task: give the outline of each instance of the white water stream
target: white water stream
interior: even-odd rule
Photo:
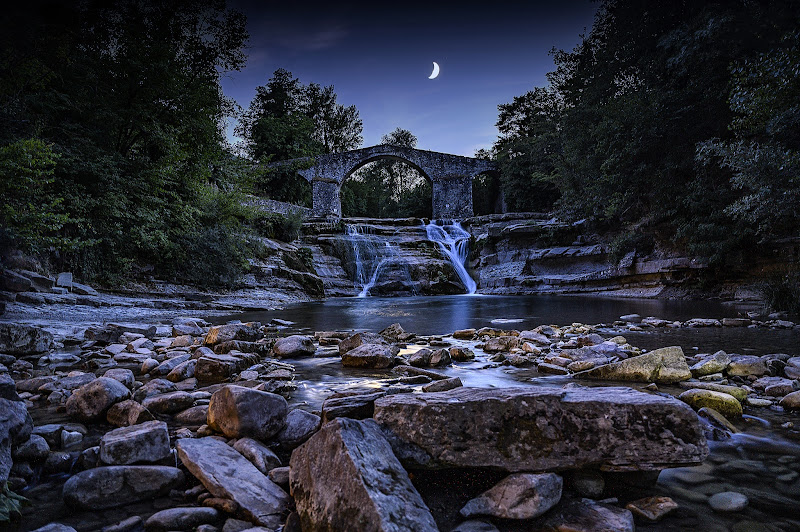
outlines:
[[[375,285],[382,271],[389,263],[400,261],[399,249],[384,238],[371,234],[369,226],[359,225],[346,225],[346,232],[352,245],[355,268],[355,288],[359,290],[358,297],[362,298],[370,295],[370,291]],[[409,281],[411,276],[406,272]]]
[[[459,278],[464,285],[468,294],[474,294],[477,288],[476,283],[471,277],[467,271],[465,266],[469,250],[469,240],[471,235],[461,227],[459,223],[455,221],[448,223],[442,220],[440,225],[434,220],[424,226],[428,239],[439,244],[440,249],[450,260]]]

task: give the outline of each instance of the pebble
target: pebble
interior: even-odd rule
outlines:
[[[632,512],[634,516],[639,518],[644,521],[649,522],[655,522],[659,521],[672,512],[678,509],[679,505],[669,497],[657,496],[659,497],[648,497],[634,501],[626,505],[626,509]]]
[[[767,407],[772,405],[772,401],[766,399],[758,398],[748,397],[745,399],[745,403],[749,406],[758,407]]]
[[[712,509],[719,512],[737,512],[743,510],[748,504],[748,498],[741,493],[729,491],[730,492],[722,492],[711,496],[708,501]]]

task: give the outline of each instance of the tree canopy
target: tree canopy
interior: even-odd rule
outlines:
[[[242,68],[245,61],[244,46],[248,38],[244,16],[217,0],[133,0],[110,2],[53,3],[34,1],[19,5],[3,18],[0,34],[0,143],[9,147],[0,152],[3,180],[23,187],[28,178],[15,167],[22,151],[38,153],[40,180],[47,180],[48,212],[64,214],[54,226],[52,219],[42,220],[43,230],[58,231],[62,242],[72,245],[53,249],[63,266],[92,278],[123,275],[135,265],[149,265],[162,273],[193,278],[193,256],[226,256],[222,264],[241,262],[242,250],[229,229],[240,221],[232,212],[217,212],[225,202],[217,192],[221,179],[235,175],[219,171],[233,163],[224,148],[223,120],[234,108],[222,94],[219,79],[225,72]],[[4,210],[2,225],[20,236],[19,208],[14,215]]]
[[[611,228],[656,228],[662,238],[718,265],[735,261],[756,242],[798,234],[795,136],[798,80],[796,23],[800,18],[800,8],[795,2],[721,2],[606,0],[600,5],[591,32],[571,51],[553,50],[556,69],[547,75],[549,83],[499,106],[497,159],[501,166],[505,198],[511,210],[553,208],[571,219],[591,218]]]
[[[236,129],[237,135],[244,139],[244,149],[253,161],[265,163],[308,157],[325,153],[336,153],[358,148],[363,141],[362,133],[363,125],[355,106],[346,107],[337,103],[337,97],[332,86],[323,87],[315,83],[304,85],[287,70],[278,68],[264,86],[257,87],[255,96]],[[296,174],[297,166],[269,167],[263,165],[256,182],[258,192],[277,200],[309,205],[311,198],[310,186]]]

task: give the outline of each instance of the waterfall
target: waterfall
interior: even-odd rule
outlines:
[[[401,259],[398,247],[382,237],[372,234],[369,226],[348,224],[345,229],[353,251],[353,260],[355,268],[354,285],[359,292],[357,297],[367,297],[383,272],[387,270],[389,266],[400,267],[412,291],[416,293],[407,264]]]
[[[442,220],[440,226],[433,219],[428,225],[423,224],[429,240],[438,243],[441,250],[449,259],[462,283],[465,287],[468,294],[474,294],[476,291],[476,283],[470,276],[465,267],[466,260],[469,250],[469,239],[471,235],[461,227],[459,223],[455,221],[448,223]]]

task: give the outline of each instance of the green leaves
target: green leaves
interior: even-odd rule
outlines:
[[[9,522],[13,516],[17,517],[21,516],[21,509],[23,505],[28,505],[29,501],[24,497],[18,495],[9,489],[7,482],[0,490],[0,523]]]
[[[763,242],[800,232],[800,189],[798,185],[800,140],[800,53],[795,22],[800,14],[796,5],[784,2],[758,3],[740,1],[713,4],[684,1],[661,3],[608,0],[600,6],[591,32],[572,51],[553,51],[556,69],[548,75],[549,87],[539,87],[499,107],[497,154],[505,198],[510,209],[555,208],[561,216],[576,219],[589,217],[615,227],[658,227],[659,233],[672,240],[666,246],[678,246],[718,265],[738,261],[756,240]],[[555,193],[549,202],[534,203],[543,197],[549,184]]]
[[[247,39],[244,16],[228,9],[218,0],[180,0],[176,2],[137,0],[122,2],[59,3],[42,10],[41,5],[21,6],[22,16],[3,18],[0,34],[4,44],[0,58],[0,136],[8,146],[36,137],[46,148],[31,146],[31,178],[26,182],[22,163],[3,167],[1,178],[14,196],[2,213],[11,245],[42,251],[58,246],[57,268],[68,268],[89,279],[112,282],[141,268],[165,277],[195,276],[218,282],[216,277],[193,272],[184,241],[216,242],[208,247],[221,250],[214,257],[222,269],[232,263],[241,272],[241,262],[231,238],[201,237],[205,231],[232,232],[238,225],[236,214],[212,206],[225,203],[221,195],[207,202],[209,182],[225,190],[240,183],[235,160],[224,151],[223,119],[232,107],[222,94],[219,78],[226,72],[244,66],[244,45]],[[17,154],[3,151],[4,161],[18,161]],[[242,185],[249,186],[250,175],[243,171]],[[226,246],[235,251],[226,256]]]
[[[62,204],[65,198],[53,195],[53,187],[55,168],[58,157],[46,143],[36,139],[25,139],[0,148],[0,188],[3,192],[4,201],[0,207],[0,226],[7,232],[6,236],[26,251],[31,252],[43,251],[53,245],[62,249],[73,247],[79,243],[59,235],[61,228],[70,221],[68,214],[64,213]]]
[[[322,87],[314,82],[306,86],[285,69],[277,69],[265,86],[257,87],[255,96],[236,129],[236,134],[245,139],[245,149],[252,159],[259,162],[278,161],[326,153],[336,153],[359,147],[363,140],[362,134],[363,126],[355,106],[346,107],[337,103],[333,86]]]

